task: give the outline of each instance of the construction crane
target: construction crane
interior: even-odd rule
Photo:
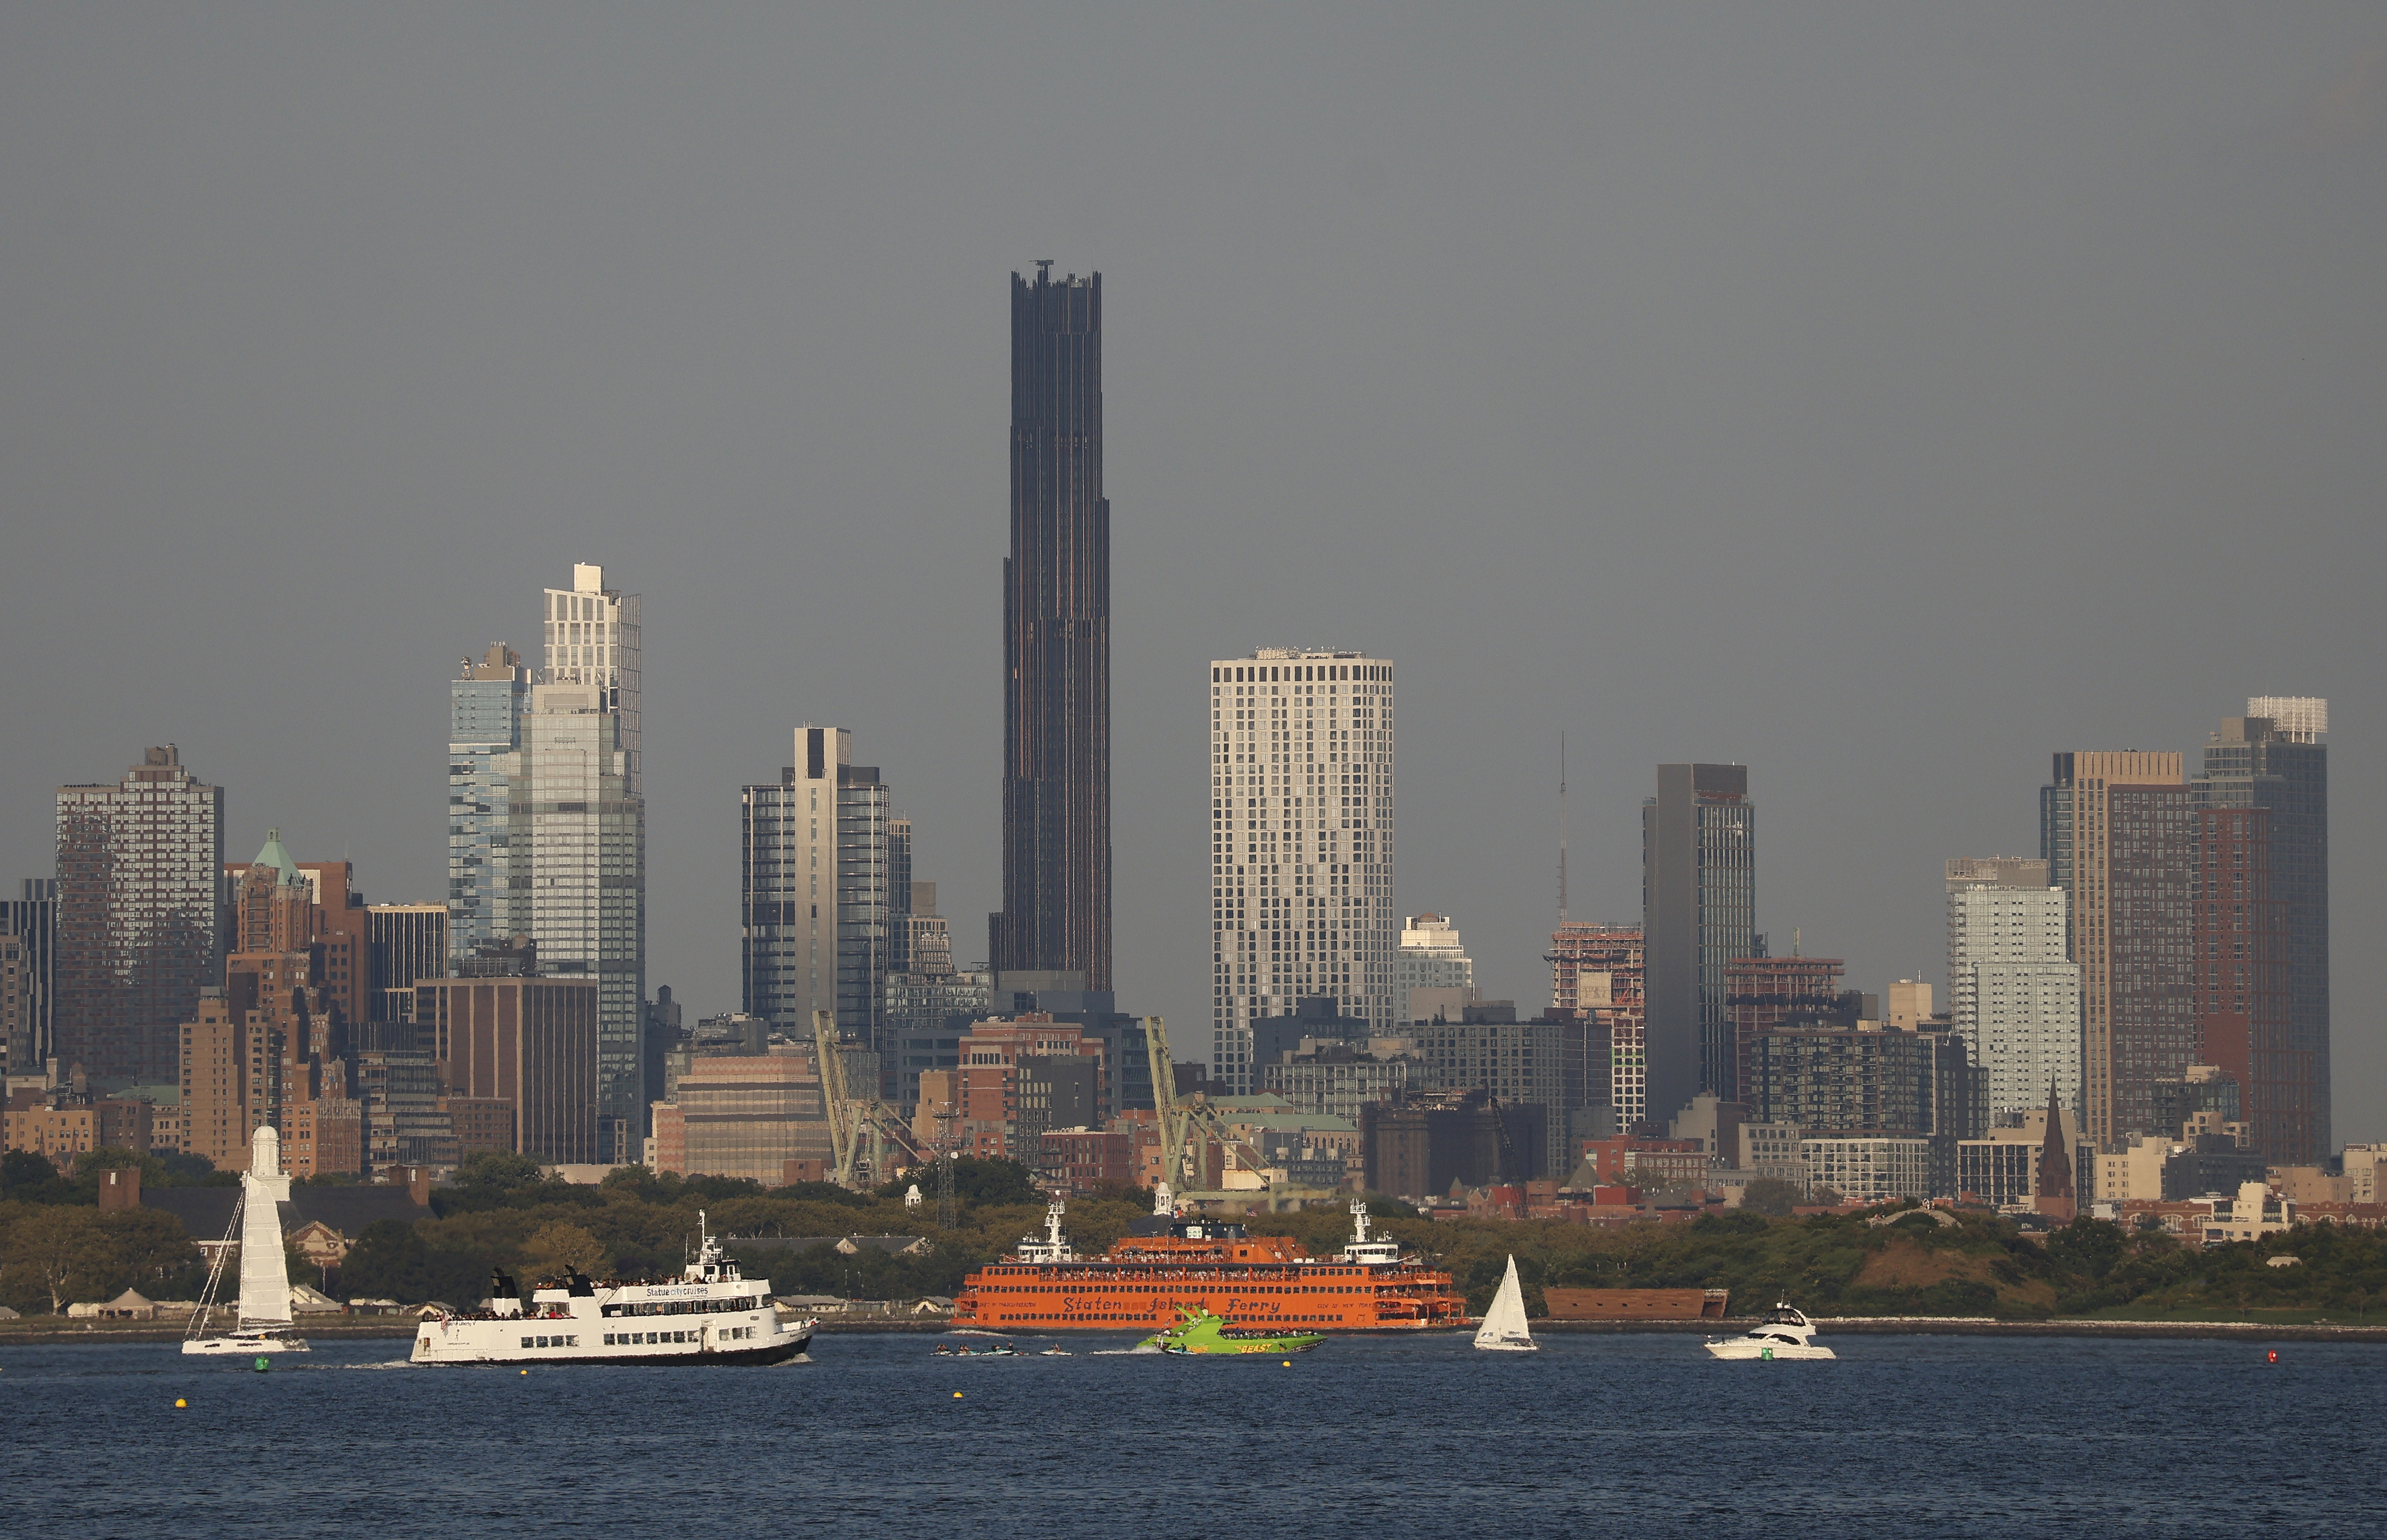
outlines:
[[[877,1095],[854,1096],[831,1011],[814,1011],[814,1032],[823,1090],[825,1115],[829,1128],[834,1181],[851,1189],[857,1185],[857,1171],[866,1168],[870,1181],[885,1180],[890,1169],[890,1145],[903,1151],[909,1164],[921,1164],[925,1157],[917,1141],[902,1118]],[[865,1136],[869,1143],[866,1168],[863,1152]]]
[[[851,1185],[854,1142],[849,1130],[849,1103],[842,1058],[836,1037],[831,1012],[815,1008],[813,1016],[817,1074],[821,1087],[825,1117],[829,1129],[832,1178],[840,1185]]]
[[[1211,1108],[1202,1104],[1179,1102],[1174,1092],[1173,1067],[1162,1017],[1151,1016],[1144,1019],[1159,1139],[1161,1171],[1156,1189],[1156,1213],[1169,1211],[1175,1198],[1202,1188],[1203,1153],[1192,1143],[1196,1137],[1216,1140],[1224,1147],[1233,1143],[1233,1138]]]
[[[1178,1104],[1174,1092],[1173,1066],[1166,1036],[1164,1018],[1156,1016],[1143,1018],[1154,1093],[1159,1152],[1159,1173],[1156,1182],[1156,1214],[1172,1211],[1172,1177],[1184,1178],[1173,1185],[1178,1192],[1199,1186],[1198,1172],[1189,1177],[1185,1154],[1187,1114]]]

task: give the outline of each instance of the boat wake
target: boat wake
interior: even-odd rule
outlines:
[[[1133,1347],[1123,1349],[1099,1349],[1091,1351],[1087,1356],[1098,1357],[1118,1356],[1164,1356],[1160,1348],[1141,1344]]]

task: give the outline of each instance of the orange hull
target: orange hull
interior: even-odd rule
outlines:
[[[1155,1236],[1123,1241],[1101,1259],[1053,1262],[1000,1261],[968,1276],[955,1307],[955,1325],[1019,1332],[1153,1330],[1179,1323],[1181,1308],[1220,1315],[1239,1323],[1324,1332],[1389,1332],[1459,1327],[1469,1323],[1464,1299],[1453,1290],[1449,1274],[1409,1264],[1358,1266],[1341,1261],[1310,1259],[1298,1243],[1284,1237],[1205,1242]]]

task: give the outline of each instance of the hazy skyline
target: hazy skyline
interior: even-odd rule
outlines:
[[[1943,858],[2037,852],[2036,795],[2058,750],[2200,748],[2251,693],[2330,698],[2335,949],[2349,963],[2386,915],[2377,658],[2387,319],[2376,259],[2387,232],[2387,22],[2374,6],[2022,11],[1883,6],[872,9],[868,11],[33,6],[0,16],[0,462],[7,466],[0,637],[15,664],[0,784],[0,879],[50,871],[54,788],[114,778],[158,741],[227,792],[227,853],[245,859],[277,825],[299,860],[349,858],[373,903],[444,895],[447,678],[493,641],[536,652],[538,595],[587,561],[643,599],[650,984],[706,1015],[738,1006],[738,789],[776,776],[799,722],[851,727],[856,760],[881,766],[967,961],[1000,895],[1001,560],[1007,542],[1008,274],[1103,271],[1113,591],[1114,887],[1119,1000],[1206,1038],[1206,663],[1258,645],[1363,649],[1400,666],[1398,902],[1456,916],[1484,992],[1538,1005],[1555,904],[1558,735],[1570,735],[1572,915],[1638,919],[1640,804],[1661,761],[1745,762],[1756,811],[1758,928],[1848,962],[1851,988],[1944,970]],[[2354,967],[2335,977],[2337,1137],[2387,1138],[2387,1049]]]

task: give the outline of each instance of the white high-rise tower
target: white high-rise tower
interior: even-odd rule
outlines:
[[[1946,863],[1949,949],[1948,968],[1951,1029],[1962,1037],[1985,1084],[1987,1111],[1992,1121],[2002,1114],[2044,1109],[2052,1085],[2061,1100],[2077,1108],[2082,1075],[2081,969],[2067,957],[2065,890],[2049,883],[2049,863],[2035,858],[1952,858]]]
[[[1260,648],[1243,659],[1215,660],[1210,666],[1214,992],[1212,1071],[1238,1093],[1252,1086],[1251,1023],[1257,1018],[1292,1014],[1303,997],[1326,997],[1388,1031],[1400,1012],[1393,977],[1401,921],[1394,907],[1394,670],[1389,660],[1340,651]]]
[[[640,682],[641,667],[641,597],[605,587],[602,565],[575,563],[572,589],[546,589],[544,655],[539,683],[597,686],[600,689],[600,707],[618,716],[620,747],[625,754],[628,789],[634,795],[642,793]]]
[[[644,813],[638,769],[639,598],[605,588],[600,566],[575,565],[574,588],[546,590],[545,660],[519,721],[519,749],[499,758],[509,772],[505,861],[515,923],[532,937],[541,975],[592,978],[598,986],[598,1088],[600,1155],[611,1162],[638,1159],[648,1107],[643,1071],[644,986]]]

